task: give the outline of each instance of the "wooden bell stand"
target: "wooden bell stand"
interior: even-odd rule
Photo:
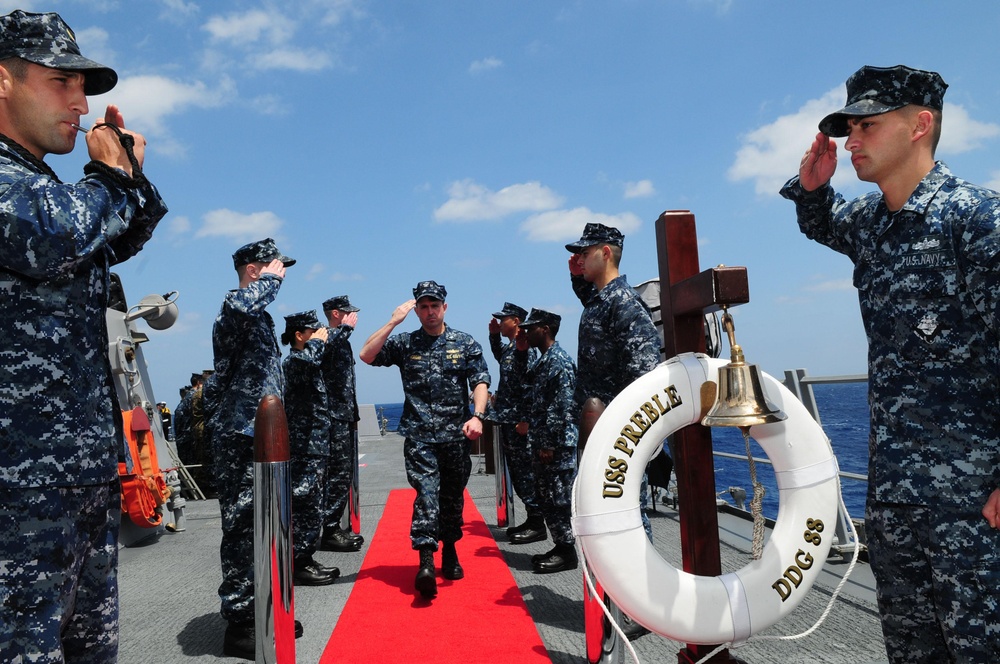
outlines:
[[[656,234],[665,356],[669,358],[685,352],[705,352],[704,314],[719,310],[723,305],[732,306],[750,302],[746,267],[718,267],[700,271],[695,220],[691,211],[679,210],[663,212],[656,223]],[[673,433],[674,471],[676,475],[683,568],[686,573],[707,576],[721,575],[721,566],[711,429],[697,423]],[[679,664],[694,664],[718,646],[688,644],[678,655]],[[709,662],[741,662],[725,649],[710,658]]]

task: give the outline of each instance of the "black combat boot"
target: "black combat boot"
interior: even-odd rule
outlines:
[[[553,553],[549,556],[533,563],[533,569],[536,574],[543,574],[552,573],[576,569],[578,565],[578,559],[574,545],[568,544],[557,544]]]
[[[254,661],[256,657],[255,622],[251,620],[243,622],[229,622],[224,634],[223,655],[230,657],[236,657]],[[300,638],[304,632],[300,621],[294,620],[294,635],[296,639]]]
[[[550,550],[540,554],[536,554],[531,557],[531,561],[533,566],[542,560],[550,557],[556,553],[558,549],[558,544]]]
[[[246,622],[230,622],[226,627],[223,644],[223,656],[242,658],[253,661],[256,657],[255,626],[254,620]]]
[[[528,517],[521,530],[509,536],[509,540],[511,544],[523,544],[541,541],[545,540],[547,536],[544,519],[541,515],[534,515]]]
[[[442,550],[442,561],[441,570],[443,578],[450,580],[457,580],[464,578],[464,571],[459,562],[454,542],[444,542]]]
[[[326,567],[321,565],[311,557],[299,559],[294,561],[293,570],[293,581],[294,585],[305,586],[320,586],[329,585],[335,582],[341,573],[337,567]]]
[[[324,551],[347,552],[354,552],[360,550],[364,541],[363,537],[339,528],[326,529],[325,527],[323,536],[320,542],[319,549]]]
[[[429,548],[419,550],[420,560],[420,566],[415,579],[415,589],[423,596],[429,599],[435,597],[437,593],[436,578],[433,554],[433,550]]]

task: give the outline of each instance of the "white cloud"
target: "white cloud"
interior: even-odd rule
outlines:
[[[553,209],[562,204],[563,198],[550,189],[536,181],[511,185],[495,192],[469,179],[453,182],[449,188],[450,199],[434,211],[434,217],[439,221],[466,221],[498,219],[516,212],[535,212]]]
[[[161,17],[171,20],[192,16],[200,11],[199,5],[194,2],[186,2],[183,0],[160,0],[166,9],[162,12]]]
[[[322,70],[330,67],[333,62],[332,58],[329,54],[317,49],[300,49],[284,47],[275,49],[259,55],[254,58],[255,66],[262,70],[289,70],[305,72]]]
[[[651,180],[646,179],[635,182],[625,182],[624,197],[627,199],[647,197],[654,195],[656,192],[655,188]]]
[[[285,222],[273,212],[265,211],[246,214],[223,208],[211,211],[204,215],[202,228],[196,232],[195,237],[225,237],[244,242],[248,242],[265,237],[275,238]]]
[[[292,21],[282,13],[255,9],[243,13],[224,16],[215,15],[208,19],[203,28],[210,33],[214,40],[243,46],[266,40],[273,44],[286,43],[294,33],[295,27]]]
[[[574,240],[580,238],[586,223],[598,223],[617,228],[626,235],[639,229],[642,222],[635,214],[629,212],[612,215],[594,212],[585,207],[580,207],[569,210],[555,210],[532,215],[522,223],[521,228],[530,241],[540,242]]]
[[[984,186],[996,191],[1000,191],[1000,171],[993,171],[988,182],[984,183],[983,187]]]
[[[212,87],[201,81],[186,83],[161,76],[148,75],[122,78],[113,90],[98,97],[92,97],[89,103],[92,115],[102,116],[107,104],[114,103],[124,110],[126,126],[146,135],[147,139],[158,138],[157,142],[150,139],[150,149],[173,154],[183,152],[183,148],[168,135],[166,124],[167,117],[183,113],[191,108],[213,108],[222,106],[235,97],[235,86],[231,79],[223,79]]]
[[[191,223],[189,218],[185,216],[176,216],[169,219],[167,224],[170,235],[180,235],[185,234],[191,230]]]
[[[794,114],[782,116],[771,123],[758,128],[741,137],[742,146],[737,151],[734,162],[727,174],[731,181],[753,180],[756,194],[775,196],[785,181],[797,172],[802,156],[818,132],[818,123],[826,115],[843,107],[845,101],[843,88],[839,86],[817,99],[808,101]],[[963,107],[946,103],[943,111],[944,123],[938,154],[956,154],[980,148],[986,140],[1000,135],[1000,125],[979,122],[971,118]],[[833,181],[838,190],[857,183],[847,152],[843,149],[844,139],[838,139],[840,162]]]
[[[1000,135],[1000,125],[989,123],[983,123],[972,119],[964,107],[945,103],[943,110],[942,133],[938,148],[938,153],[951,154],[958,154],[976,149],[982,146],[984,141]]]
[[[308,4],[318,10],[321,15],[320,22],[325,25],[330,25],[334,26],[339,25],[348,19],[353,19],[357,20],[365,17],[366,13],[362,6],[362,3],[357,0],[313,0]]]
[[[313,281],[325,271],[325,266],[321,263],[316,263],[310,266],[304,278],[305,281]]]
[[[499,68],[503,66],[503,61],[495,57],[491,56],[486,58],[472,62],[469,67],[469,73],[475,75],[479,74],[483,72]]]
[[[804,286],[803,290],[811,292],[855,291],[855,288],[852,279],[840,279],[836,280],[830,280]]]
[[[756,193],[762,195],[775,195],[787,179],[796,173],[803,154],[817,133],[819,119],[843,106],[844,97],[843,86],[838,86],[819,99],[807,101],[796,113],[780,117],[772,123],[761,127],[742,137],[743,146],[737,151],[734,163],[727,174],[732,181],[754,180]],[[845,169],[838,169],[838,176]]]
[[[109,45],[109,35],[107,31],[98,27],[87,27],[74,32],[81,51],[88,58],[107,66],[114,68],[116,63],[115,51]]]

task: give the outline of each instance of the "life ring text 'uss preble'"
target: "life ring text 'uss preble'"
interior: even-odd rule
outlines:
[[[645,536],[640,517],[639,492],[644,468],[668,435],[699,421],[702,411],[700,388],[707,381],[718,381],[718,371],[726,361],[688,352],[668,360],[628,386],[608,406],[591,433],[581,459],[573,497],[573,527],[588,564],[604,590],[625,613],[650,630],[677,641],[694,644],[738,644],[779,621],[799,604],[819,575],[830,550],[838,516],[840,489],[837,463],[823,429],[785,386],[765,373],[761,373],[769,399],[788,416],[784,421],[750,427],[750,433],[772,462],[779,492],[779,510],[774,528],[760,558],[734,572],[715,576],[698,576],[681,571],[663,559]]]

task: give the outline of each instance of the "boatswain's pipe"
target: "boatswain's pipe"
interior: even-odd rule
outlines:
[[[281,400],[275,395],[262,397],[256,413],[254,441],[254,560],[256,664],[295,664],[293,574],[293,555],[291,531],[291,486],[289,470],[289,448],[287,423]]]
[[[510,499],[513,490],[506,463],[501,428],[497,423],[492,423],[492,433],[496,490],[497,527],[507,527],[514,519],[513,508]]]
[[[341,528],[360,535],[360,506],[359,502],[360,492],[359,457],[359,434],[357,422],[353,422],[351,426],[351,436],[352,446],[351,457],[352,469],[347,506],[341,520]]]

